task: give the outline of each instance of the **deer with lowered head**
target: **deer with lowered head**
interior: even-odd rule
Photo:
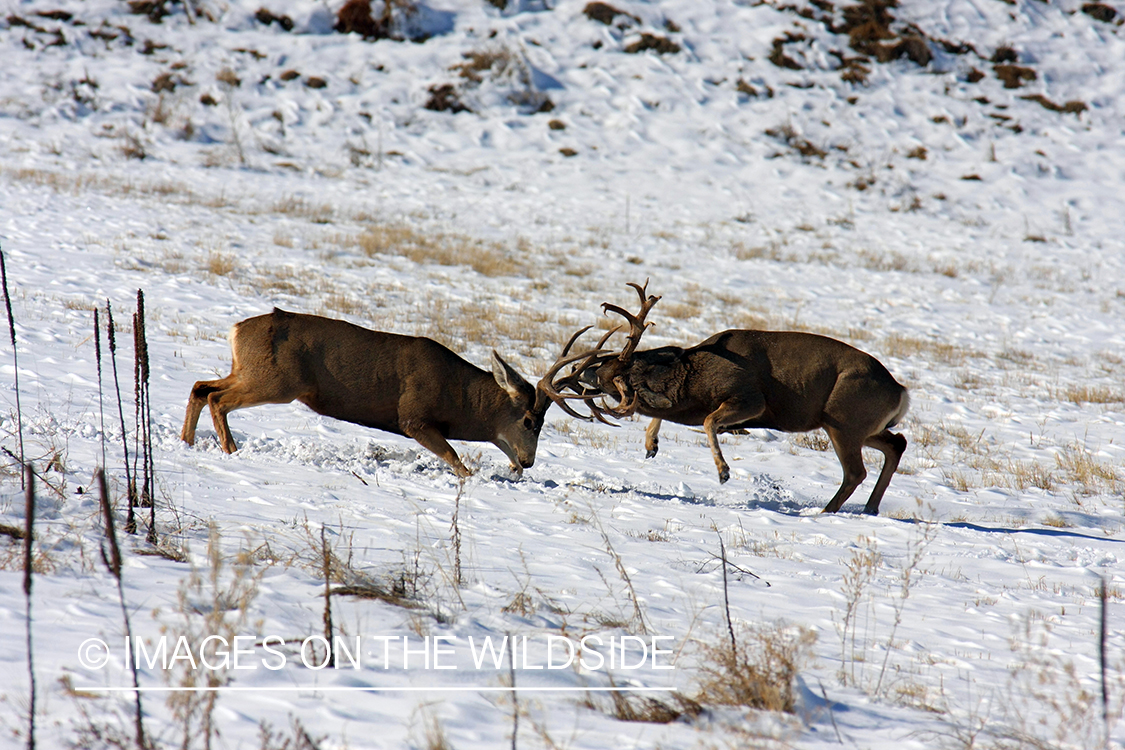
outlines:
[[[449,464],[459,477],[471,475],[448,440],[491,442],[504,452],[517,476],[534,463],[538,439],[549,404],[574,396],[562,396],[548,384],[562,367],[591,353],[567,357],[575,335],[536,388],[531,385],[493,350],[490,372],[483,371],[432,339],[370,330],[345,321],[275,309],[271,313],[237,322],[228,333],[233,356],[231,372],[226,378],[198,382],[192,387],[181,437],[188,445],[194,445],[196,426],[203,407],[208,405],[221,448],[228,454],[238,450],[226,418],[231,411],[264,404],[283,404],[298,400],[319,414],[412,438]]]
[[[644,287],[630,283],[640,296],[641,308],[636,315],[607,302],[602,309],[622,316],[630,327],[627,342],[619,353],[592,352],[570,375],[552,384],[557,388],[568,387],[585,395],[593,413],[589,418],[622,417],[636,413],[653,418],[644,435],[648,458],[658,454],[658,433],[663,419],[686,425],[703,425],[722,484],[729,479],[729,469],[718,443],[718,433],[747,428],[764,428],[787,432],[808,432],[823,427],[843,468],[843,482],[823,511],[837,512],[867,476],[861,452],[865,446],[883,452],[884,464],[863,512],[874,516],[908,443],[903,436],[889,430],[904,418],[909,405],[908,392],[877,359],[841,341],[811,333],[728,329],[688,348],[673,346],[637,351],[647,316],[660,297],[647,295],[647,281]],[[618,399],[615,407],[594,402],[597,393]]]

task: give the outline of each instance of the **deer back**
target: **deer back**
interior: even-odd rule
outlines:
[[[441,344],[430,339],[370,330],[344,321],[278,310],[245,320],[231,328],[232,372],[242,381],[266,391],[278,391],[282,403],[297,399],[319,414],[399,434],[408,421],[435,425],[448,439],[493,441],[500,425],[520,419],[535,401],[535,389],[519,378],[522,404],[498,384],[493,374],[471,364]]]

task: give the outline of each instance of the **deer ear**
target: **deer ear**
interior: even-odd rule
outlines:
[[[523,399],[534,390],[518,372],[502,359],[495,349],[492,353],[492,371],[496,381],[509,395],[514,400]]]

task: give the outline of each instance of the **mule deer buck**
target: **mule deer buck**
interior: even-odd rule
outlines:
[[[908,391],[875,358],[841,341],[810,333],[728,329],[688,348],[672,346],[636,351],[646,327],[645,318],[660,297],[647,295],[647,285],[630,284],[640,296],[641,308],[636,315],[606,302],[603,310],[621,315],[630,327],[627,342],[619,354],[594,353],[568,377],[555,383],[589,395],[598,392],[618,399],[616,407],[588,400],[594,417],[622,417],[636,413],[654,418],[646,430],[647,457],[656,456],[662,419],[685,425],[703,425],[722,484],[729,479],[729,469],[720,449],[717,434],[745,428],[765,428],[787,432],[804,432],[824,428],[843,468],[843,483],[823,511],[836,513],[866,477],[861,448],[868,447],[883,452],[885,462],[863,512],[874,516],[908,443],[904,437],[889,430],[904,418],[909,405]]]
[[[533,464],[544,415],[553,400],[566,405],[557,388],[544,388],[562,367],[590,354],[567,357],[575,335],[537,388],[532,386],[496,353],[492,353],[492,373],[483,371],[432,339],[374,331],[340,320],[275,310],[234,324],[229,335],[232,352],[231,374],[222,379],[196,382],[191,391],[181,436],[187,444],[194,445],[196,425],[204,405],[208,405],[221,447],[227,454],[238,450],[226,419],[231,411],[264,404],[283,404],[298,400],[319,414],[412,438],[448,463],[459,477],[471,475],[448,440],[493,442],[509,459],[516,475]]]

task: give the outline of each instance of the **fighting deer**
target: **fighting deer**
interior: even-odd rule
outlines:
[[[722,484],[729,479],[729,468],[719,447],[718,433],[748,428],[764,428],[788,432],[808,432],[823,427],[843,468],[843,483],[823,511],[836,513],[866,477],[861,448],[870,447],[883,453],[885,462],[863,512],[874,516],[908,443],[906,438],[889,430],[904,418],[909,405],[908,391],[875,358],[841,341],[810,333],[727,329],[689,348],[672,346],[636,351],[646,327],[645,318],[660,297],[647,295],[647,281],[644,287],[630,283],[640,296],[641,308],[636,315],[607,302],[602,309],[622,316],[631,328],[624,348],[617,354],[594,352],[558,385],[589,395],[600,393],[618,400],[614,406],[588,399],[594,418],[623,417],[636,413],[653,418],[644,435],[648,458],[658,454],[658,433],[663,419],[686,425],[703,425]]]
[[[449,464],[459,477],[471,475],[448,440],[491,442],[504,452],[517,476],[533,465],[544,415],[553,400],[571,411],[557,387],[549,384],[563,366],[591,356],[595,351],[568,357],[577,333],[537,387],[532,386],[494,351],[489,374],[431,339],[370,330],[344,321],[275,309],[270,313],[237,322],[228,333],[233,356],[231,374],[222,379],[196,382],[191,391],[181,437],[188,445],[194,445],[196,425],[204,405],[208,405],[221,448],[228,454],[238,450],[226,418],[231,411],[264,404],[285,404],[296,400],[323,415],[412,438]]]

